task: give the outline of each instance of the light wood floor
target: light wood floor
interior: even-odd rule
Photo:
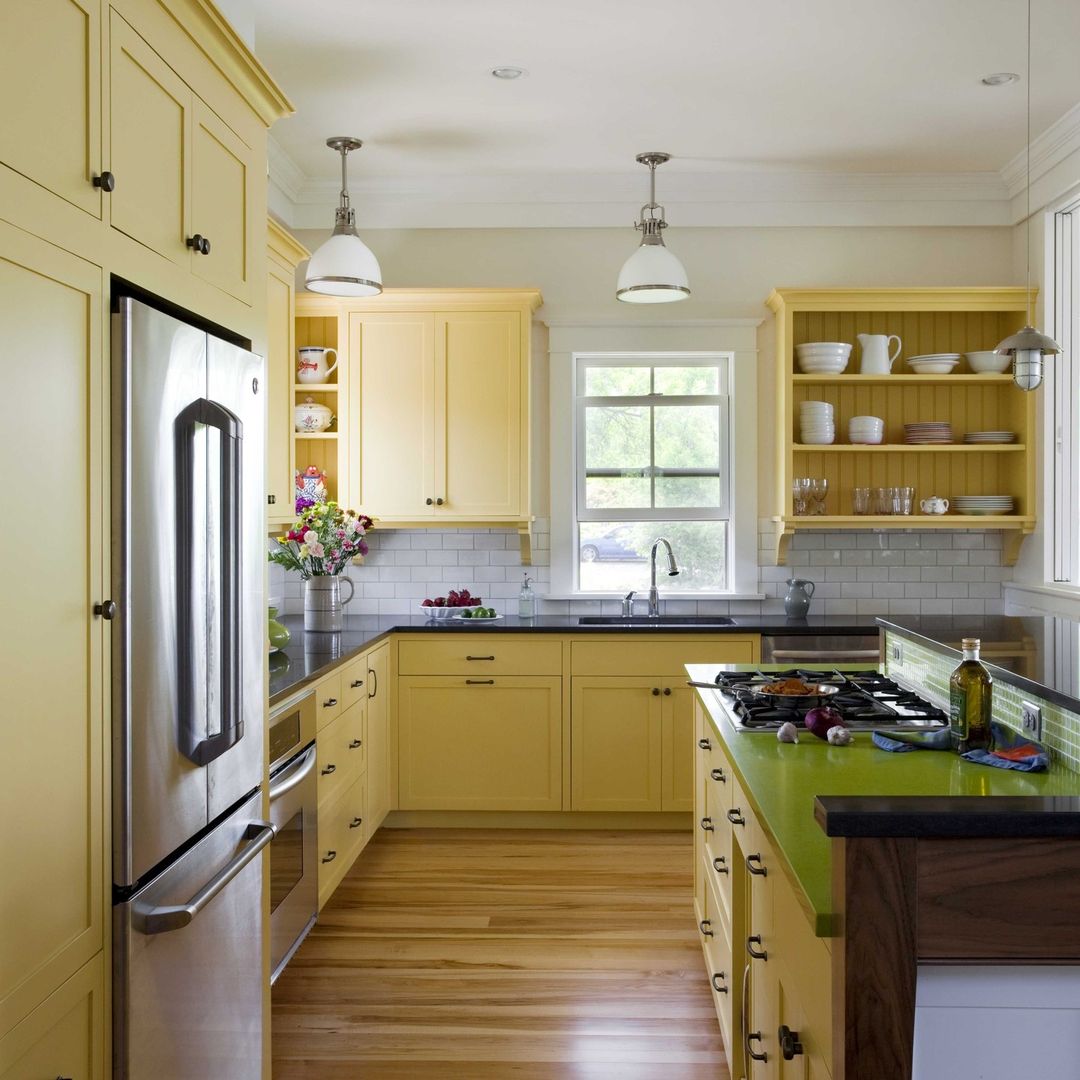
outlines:
[[[729,1080],[693,917],[690,834],[556,831],[382,830],[372,840],[273,989],[273,1080]]]

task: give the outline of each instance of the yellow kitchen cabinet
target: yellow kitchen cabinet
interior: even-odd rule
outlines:
[[[105,962],[103,953],[99,953],[68,979],[25,1019],[0,1040],[0,1080],[105,1080]]]
[[[243,302],[251,304],[252,270],[257,264],[255,247],[263,242],[254,214],[261,204],[255,186],[266,178],[254,152],[199,98],[169,64],[114,9],[110,19],[111,51],[109,99],[109,168],[117,182],[109,202],[111,226]]]
[[[272,219],[267,220],[268,251],[267,294],[267,372],[268,394],[267,455],[267,520],[270,525],[291,523],[294,519],[294,476],[293,433],[294,429],[293,390],[296,368],[295,324],[295,273],[297,265],[310,254],[292,236]]]
[[[102,192],[92,182],[101,172],[101,111],[100,74],[101,0],[36,0],[32,3],[11,1],[0,5],[0,99],[6,103],[0,134],[0,162],[15,173],[94,217],[101,217]]]
[[[338,403],[339,430],[348,433],[347,495],[343,500],[388,524],[406,527],[493,523],[525,527],[529,520],[529,410],[531,317],[542,298],[532,290],[404,290],[388,290],[373,299],[341,300],[303,296],[297,298],[297,325],[307,328],[332,320],[337,324],[336,348],[347,347],[346,392]]]
[[[386,641],[366,655],[367,670],[366,682],[367,692],[367,779],[366,800],[367,804],[365,838],[369,838],[380,826],[392,807],[391,776],[391,739],[389,702],[391,687],[389,666],[391,645]]]
[[[317,732],[316,747],[318,782],[318,801],[320,805],[333,799],[354,781],[365,768],[365,701],[359,701]]]
[[[661,680],[644,676],[635,678],[575,677],[572,681],[571,768],[571,808],[576,811],[659,811],[661,807],[662,740],[661,735]]]
[[[673,811],[692,811],[694,807],[694,769],[693,746],[694,718],[694,695],[692,689],[685,685],[685,679],[677,680],[666,679],[661,682],[662,694],[661,734],[662,741],[661,754],[662,771],[661,794],[661,809]]]
[[[406,810],[476,810],[511,811],[560,810],[562,802],[562,679],[549,676],[491,676],[479,673],[475,676],[400,676],[398,682],[399,809]]]
[[[364,818],[366,776],[360,775],[348,787],[326,803],[320,801],[318,817],[318,845],[319,859],[318,876],[319,906],[321,910],[354,862],[364,844],[367,831]]]
[[[0,682],[5,688],[5,781],[0,792],[0,843],[5,869],[0,900],[0,1035],[7,1031],[104,947],[105,856],[103,781],[107,691],[104,624],[93,607],[105,599],[106,475],[102,418],[108,380],[103,356],[105,303],[102,270],[9,225],[0,222],[0,325],[4,326],[5,380],[0,416],[5,461],[22,464],[27,483],[13,507],[18,515],[41,496],[62,510],[62,526],[36,529],[18,541],[17,568],[7,575],[5,599],[9,612],[21,612],[30,620],[9,617],[0,628]]]

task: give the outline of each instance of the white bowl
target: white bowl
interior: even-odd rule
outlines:
[[[851,417],[850,424],[862,424],[883,426],[884,422],[883,418],[872,416],[861,415]]]
[[[443,620],[453,618],[457,616],[462,612],[466,610],[474,610],[481,605],[473,605],[469,607],[454,607],[444,606],[440,607],[430,606],[425,606],[421,604],[419,606],[422,613],[430,619],[439,620]]]
[[[877,433],[849,431],[849,441],[854,444],[871,445],[881,444],[883,440],[883,432],[875,432]]]
[[[850,355],[852,348],[851,343],[835,342],[809,342],[795,345],[796,352],[800,357],[819,356],[826,355],[839,357],[846,360]]]
[[[825,445],[832,444],[835,440],[835,433],[821,434],[811,436],[804,432],[802,439],[803,444],[812,445]]]
[[[800,410],[802,415],[815,415],[819,414],[828,415],[832,415],[834,410],[834,406],[828,402],[808,401],[803,401],[800,406]]]
[[[958,365],[959,360],[918,360],[910,359],[906,362],[912,370],[920,374],[948,374]]]
[[[1008,370],[1012,362],[1012,356],[999,354],[991,350],[984,351],[968,352],[964,354],[970,368],[974,373],[1003,373]]]

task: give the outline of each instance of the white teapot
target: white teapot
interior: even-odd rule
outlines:
[[[336,349],[309,346],[298,348],[298,355],[297,380],[301,383],[325,383],[330,375],[338,366]],[[328,354],[333,354],[335,363],[331,366],[327,367]]]
[[[923,512],[927,514],[945,514],[949,508],[949,500],[934,496],[924,500],[920,503],[920,507]]]
[[[303,403],[296,405],[294,409],[294,425],[297,432],[309,433],[315,433],[327,430],[330,426],[334,417],[331,409],[327,406],[316,402],[308,395]]]

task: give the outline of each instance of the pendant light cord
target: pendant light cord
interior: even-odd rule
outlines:
[[[1031,61],[1032,39],[1032,0],[1027,0],[1026,110],[1026,207],[1025,230],[1026,268],[1026,289],[1027,325],[1034,326],[1030,284],[1031,274],[1030,229],[1031,205]]]

